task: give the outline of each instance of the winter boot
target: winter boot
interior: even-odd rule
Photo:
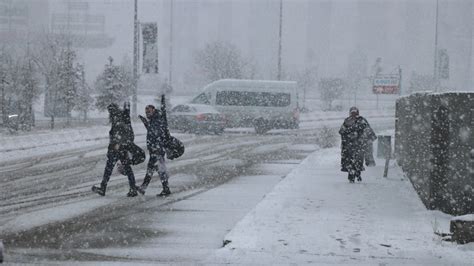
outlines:
[[[348,179],[350,183],[354,183],[355,182],[354,179],[355,181],[355,176],[353,174],[349,174],[348,177]]]
[[[147,174],[145,177],[143,182],[141,186],[137,187],[137,190],[140,194],[145,195],[145,192],[150,182],[152,177],[151,176]]]
[[[93,186],[92,187],[92,191],[100,195],[101,196],[105,196],[106,189],[106,185],[101,184],[100,186],[95,185]]]
[[[146,189],[147,187],[143,185],[139,186],[137,186],[136,189],[141,195],[145,195]]]
[[[168,186],[168,182],[167,181],[163,181],[165,182],[162,182],[163,189],[160,194],[156,195],[158,196],[162,196],[161,197],[167,196],[171,194],[170,190]]]
[[[126,196],[129,197],[136,197],[138,195],[137,190],[136,188],[130,188],[130,189]]]

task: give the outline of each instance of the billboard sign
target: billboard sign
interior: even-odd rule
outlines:
[[[144,73],[158,73],[158,54],[157,31],[157,23],[142,23],[142,28],[143,50],[143,64],[142,68]]]
[[[441,79],[449,79],[449,57],[448,53],[446,49],[439,49],[438,52],[438,77]]]
[[[373,93],[376,94],[399,94],[400,92],[400,78],[397,74],[396,76],[392,75],[379,75],[374,77],[373,84]]]
[[[26,2],[17,2],[13,3],[12,1],[0,1],[0,32],[14,32],[18,30],[26,30],[28,26],[28,21],[29,17],[28,16],[29,10]]]

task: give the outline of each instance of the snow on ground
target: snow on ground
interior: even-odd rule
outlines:
[[[11,135],[0,131],[0,162],[33,156],[81,148],[86,146],[99,145],[106,145],[108,142],[108,133],[110,128],[105,119],[102,125],[96,125],[88,127],[68,128],[58,128],[54,130],[45,129],[37,130],[34,129],[30,132],[20,132],[16,135]],[[138,108],[138,113],[144,113],[144,107],[148,104],[155,104],[153,95],[143,95],[139,97]],[[142,135],[146,133],[145,129],[141,122],[132,124],[136,135]],[[94,110],[89,113],[89,118],[107,118],[107,113]],[[49,124],[49,118],[43,116],[40,111],[35,114],[38,123]],[[170,101],[173,105],[182,103],[187,101],[190,97],[180,97],[176,96]],[[42,100],[35,105],[35,110],[43,110]],[[59,121],[63,118],[56,118]]]
[[[110,129],[110,125],[97,125],[97,126],[51,130],[43,130],[19,133],[19,135],[9,135],[0,133],[0,163],[8,160],[12,160],[26,157],[35,156],[56,152],[62,152],[66,150],[71,150],[89,146],[100,145],[105,146],[108,142],[108,132]],[[331,120],[323,122],[326,126],[339,126],[347,115],[347,112],[312,112],[302,114],[301,117],[302,128],[309,128],[320,127],[323,120]],[[375,117],[369,120],[369,122],[387,119],[380,117],[385,117],[393,115],[391,111],[378,112],[370,111],[363,115],[367,117]],[[138,136],[146,134],[145,129],[141,123],[133,123],[134,133]],[[243,128],[226,129],[227,132],[254,132],[253,129]],[[186,100],[180,98],[175,102],[181,102]],[[136,139],[140,140],[140,137]]]
[[[349,184],[346,174],[339,171],[339,149],[335,148],[315,152],[308,157],[282,181],[249,213],[223,239],[230,242],[206,259],[207,263],[254,264],[268,265],[277,264],[368,264],[399,265],[403,264],[420,265],[471,265],[474,257],[474,244],[460,245],[441,241],[433,231],[449,232],[449,216],[439,212],[426,210],[408,180],[404,178],[399,168],[391,165],[388,178],[383,178],[383,161],[377,160],[378,166],[368,169],[362,174],[363,183]]]
[[[363,183],[349,184],[345,174],[339,171],[339,148],[316,151],[307,158],[256,205],[223,239],[230,241],[224,248],[214,247],[215,252],[202,252],[208,256],[205,263],[274,264],[387,264],[396,265],[405,264],[428,265],[471,265],[474,254],[474,244],[460,245],[441,241],[433,232],[448,232],[450,216],[437,211],[427,211],[409,182],[395,165],[391,165],[388,178],[383,178],[383,161],[377,160],[378,166],[363,172]],[[0,139],[0,161],[54,151],[61,152],[65,149],[78,148],[98,144],[105,145],[108,141],[108,126],[97,126],[88,128],[38,132],[17,136],[10,136]],[[223,215],[227,209],[231,194],[241,197],[242,191],[250,193],[260,179],[247,177],[243,179],[248,186],[243,190],[241,184],[229,184],[210,191],[222,193],[214,195],[203,193],[207,202],[224,203],[217,208],[223,210],[217,215]],[[303,123],[321,124],[320,119],[334,119],[334,125],[340,125],[347,112],[335,114],[306,113],[302,115]],[[169,252],[176,254],[186,252],[178,248],[173,251],[159,251],[160,239],[148,244],[149,249],[126,250],[135,255],[143,251],[142,258],[146,261],[153,258],[154,252]],[[292,168],[298,162],[276,161],[258,166],[264,172],[274,174]],[[45,215],[42,219],[41,212],[30,214],[35,216],[36,224],[10,224],[2,229],[17,230],[50,222]],[[64,219],[70,216],[68,207],[74,207],[76,214],[79,209],[88,209],[82,204],[70,203],[58,207],[58,215]],[[203,202],[198,199],[178,202],[179,208],[188,209]],[[190,234],[196,225],[204,225],[191,218],[189,224]],[[191,234],[180,236],[186,241],[192,241],[196,235]],[[207,226],[199,233],[208,234],[215,229]],[[382,114],[362,114],[367,117],[374,117],[373,121]],[[115,250],[94,251],[100,253],[115,254]],[[245,213],[240,210],[233,214],[233,219]],[[311,149],[303,144],[293,149]],[[170,226],[167,230],[174,231],[173,223],[164,223]],[[261,148],[266,151],[275,148],[270,145]],[[275,175],[271,182],[278,182],[279,177]],[[164,224],[156,224],[156,228],[161,230]],[[203,248],[207,243],[200,243],[197,249]],[[91,201],[84,204],[95,205],[99,203]],[[142,134],[145,129],[140,129],[135,133]],[[393,135],[393,131],[387,131],[386,134]],[[28,217],[17,217],[23,221]],[[134,129],[143,127],[135,124]],[[221,190],[231,189],[223,194]],[[124,253],[122,248],[117,254]],[[222,237],[216,234],[215,239]],[[171,238],[164,241],[175,241]]]
[[[39,226],[54,222],[66,220],[88,212],[92,209],[107,205],[113,203],[113,200],[109,198],[105,199],[101,198],[99,199],[87,200],[57,205],[53,208],[48,208],[35,211],[20,215],[0,226],[0,232],[6,232],[11,233],[29,229]]]
[[[271,190],[271,188],[281,180],[281,173],[288,169],[282,167],[278,175],[240,176],[222,185],[198,194],[194,191],[185,193],[196,195],[186,199],[183,193],[175,194],[170,197],[180,197],[184,199],[163,206],[159,209],[155,207],[156,201],[152,204],[146,213],[136,213],[139,220],[147,221],[147,230],[155,231],[161,233],[159,237],[147,239],[142,243],[133,247],[127,246],[114,248],[92,249],[82,250],[89,253],[115,257],[119,263],[122,258],[134,258],[129,264],[146,264],[152,262],[159,264],[182,265],[193,265],[210,255],[217,249],[222,246],[222,236],[231,229],[236,222],[240,219]],[[92,264],[102,264],[101,260]],[[169,211],[164,212],[161,208],[165,208]]]

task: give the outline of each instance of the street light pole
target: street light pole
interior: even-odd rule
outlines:
[[[169,85],[172,86],[172,80],[173,60],[172,62],[173,58],[173,0],[170,0],[170,35],[169,54]]]
[[[3,125],[6,125],[7,121],[6,104],[5,93],[5,89],[4,85],[5,81],[3,77],[2,76],[1,83],[1,89],[2,93],[1,97],[2,111],[2,119]]]
[[[280,6],[279,25],[279,39],[278,58],[278,71],[277,80],[281,80],[281,65],[282,41],[282,14],[283,0],[280,0]]]
[[[137,114],[137,101],[138,79],[138,17],[137,4],[137,0],[134,0],[134,31],[133,52],[133,84],[132,105],[132,114],[134,118]]]
[[[435,39],[434,46],[435,44],[434,51],[434,71],[433,75],[435,83],[435,91],[438,91],[438,83],[439,79],[438,74],[438,25],[439,5],[439,0],[437,0],[436,3],[436,7],[435,26]]]

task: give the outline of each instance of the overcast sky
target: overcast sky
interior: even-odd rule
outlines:
[[[432,74],[434,66],[434,52],[436,0],[348,0],[330,1],[308,0],[283,0],[283,19],[282,62],[285,72],[292,73],[310,66],[317,67],[319,77],[341,77],[347,75],[348,56],[355,51],[359,51],[367,56],[369,68],[381,56],[384,72],[392,72],[400,65],[407,80],[413,70],[420,74]],[[257,78],[272,79],[276,77],[278,46],[279,0],[174,0],[174,19],[173,74],[177,89],[192,86],[186,79],[194,64],[193,53],[207,43],[218,40],[233,43],[244,56],[253,60],[259,71]],[[439,0],[438,48],[447,48],[450,59],[450,79],[443,84],[461,90],[472,90],[474,73],[473,46],[474,5],[472,0]],[[115,44],[107,49],[88,50],[83,59],[89,62],[88,74],[98,73],[105,63],[108,55],[113,55],[119,62],[124,55],[132,53],[133,19],[133,0],[104,0],[91,2],[91,13],[103,13],[106,17],[106,32],[115,38]],[[159,54],[160,73],[167,77],[169,69],[170,0],[138,0],[139,20],[143,22],[158,22]],[[61,1],[54,0],[51,5],[53,11]]]

